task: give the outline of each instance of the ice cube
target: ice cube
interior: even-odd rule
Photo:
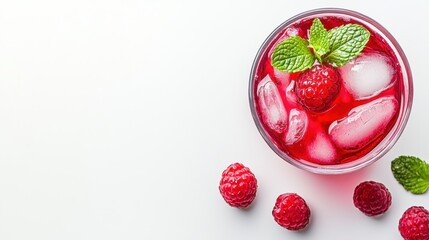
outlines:
[[[286,29],[286,34],[289,36],[295,36],[299,35],[299,34],[301,30],[297,28],[291,27],[290,27]]]
[[[308,146],[308,154],[312,159],[314,161],[318,162],[322,164],[335,164],[336,152],[334,145],[331,142],[328,136],[322,131],[317,134],[314,139]]]
[[[273,73],[274,71],[275,80],[276,80],[278,84],[284,85],[288,85],[289,84],[290,74],[288,72],[284,72],[276,69],[274,67]]]
[[[351,61],[339,69],[341,75],[346,89],[357,99],[366,99],[374,96],[390,86],[394,81],[395,71],[390,58],[380,53],[369,53],[361,56]]]
[[[383,97],[352,109],[346,118],[340,121],[333,122],[329,128],[329,133],[334,143],[338,146],[345,149],[357,149],[365,146],[381,135],[385,130],[388,124],[392,119],[398,108],[398,103],[396,99],[392,97]]]
[[[293,79],[287,87],[286,86],[285,96],[286,94],[286,99],[291,103],[297,103],[297,98],[294,90],[295,82]]]
[[[262,119],[267,126],[271,129],[279,133],[286,131],[288,118],[286,111],[282,100],[276,85],[271,79],[268,74],[258,85],[257,92],[259,106],[261,111]]]
[[[308,119],[307,114],[303,111],[296,109],[291,109],[289,113],[289,123],[288,130],[285,136],[285,143],[288,145],[293,144],[301,139],[305,133],[307,128],[308,123]]]

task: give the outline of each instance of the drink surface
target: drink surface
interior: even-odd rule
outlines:
[[[389,132],[397,120],[401,102],[400,98],[402,77],[401,68],[392,49],[381,36],[362,23],[354,20],[332,16],[318,17],[327,30],[346,24],[353,23],[362,25],[368,29],[371,35],[367,44],[359,56],[337,70],[341,79],[341,87],[338,94],[330,107],[322,112],[311,111],[302,106],[296,97],[296,81],[303,72],[291,73],[283,72],[273,68],[271,61],[271,56],[276,45],[291,36],[298,36],[307,39],[309,30],[314,18],[305,19],[292,24],[281,30],[271,41],[263,52],[255,72],[254,90],[256,112],[261,123],[270,140],[282,151],[296,161],[306,161],[326,165],[339,164],[353,161],[365,155],[378,145]]]

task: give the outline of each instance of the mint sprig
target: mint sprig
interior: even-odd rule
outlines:
[[[312,25],[310,29],[309,38],[309,42],[314,50],[314,53],[319,62],[323,62],[321,57],[330,51],[330,41],[328,32],[324,27],[320,20],[321,19],[316,18],[315,20],[314,18]]]
[[[332,65],[339,67],[344,65],[351,60],[358,56],[365,46],[369,39],[370,35],[369,31],[362,26],[357,24],[349,24],[338,27],[331,29],[328,34],[330,45],[330,53],[326,55],[325,60]]]
[[[394,176],[397,181],[408,191],[415,194],[423,194],[428,190],[429,186],[429,164],[416,157],[410,156],[400,156],[391,162],[391,169]]]
[[[326,62],[335,67],[341,67],[351,60],[358,56],[367,43],[370,37],[370,32],[362,26],[357,24],[347,24],[328,30],[327,31],[320,20],[321,19],[315,18],[310,28],[308,41],[298,36],[292,36],[278,44],[275,48],[272,57],[272,66],[278,70],[292,73],[305,70],[312,67],[316,58],[319,63]],[[310,48],[314,49],[311,52]]]
[[[291,72],[289,73],[295,72],[302,71],[311,67],[315,60],[313,55],[308,47],[308,42],[304,39],[297,36],[292,36],[284,41],[277,45],[272,56],[272,66],[281,71]]]

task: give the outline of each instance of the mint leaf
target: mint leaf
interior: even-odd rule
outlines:
[[[411,192],[415,194],[421,194],[426,192],[429,187],[429,164],[416,157],[410,156],[400,156],[391,162],[391,169],[395,178],[406,190]]]
[[[328,34],[330,45],[331,52],[323,59],[327,62],[337,67],[341,67],[351,60],[358,56],[365,46],[368,41],[370,36],[370,32],[362,26],[357,24],[348,24],[335,28],[331,29]]]
[[[276,46],[272,55],[272,61],[271,63],[273,67],[279,70],[291,73],[305,70],[312,67],[315,60],[313,55],[308,47],[308,42],[302,38],[297,36],[292,36],[282,42]]]
[[[322,63],[322,56],[329,52],[330,50],[330,44],[329,39],[328,32],[324,27],[319,18],[315,18],[313,21],[311,28],[310,26],[309,41],[310,45],[314,48],[314,53],[319,62]]]

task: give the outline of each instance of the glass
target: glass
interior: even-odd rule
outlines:
[[[258,51],[253,64],[250,76],[249,89],[249,100],[251,112],[256,125],[260,133],[266,142],[275,153],[283,159],[294,166],[314,173],[325,174],[339,174],[354,171],[369,165],[378,160],[390,150],[396,142],[402,133],[407,123],[411,110],[413,98],[413,89],[412,76],[409,64],[403,51],[398,43],[390,33],[382,26],[374,20],[366,16],[354,11],[344,9],[332,8],[325,8],[323,9],[316,9],[301,13],[289,19],[283,23],[272,32],[264,42]],[[332,16],[352,19],[364,25],[381,36],[393,50],[400,66],[403,81],[399,83],[400,85],[400,100],[397,120],[387,135],[372,150],[362,157],[350,162],[333,165],[325,165],[304,161],[295,160],[280,149],[271,139],[268,135],[263,126],[256,110],[255,86],[256,70],[261,61],[261,57],[269,45],[278,34],[284,29],[300,20],[324,16]]]

